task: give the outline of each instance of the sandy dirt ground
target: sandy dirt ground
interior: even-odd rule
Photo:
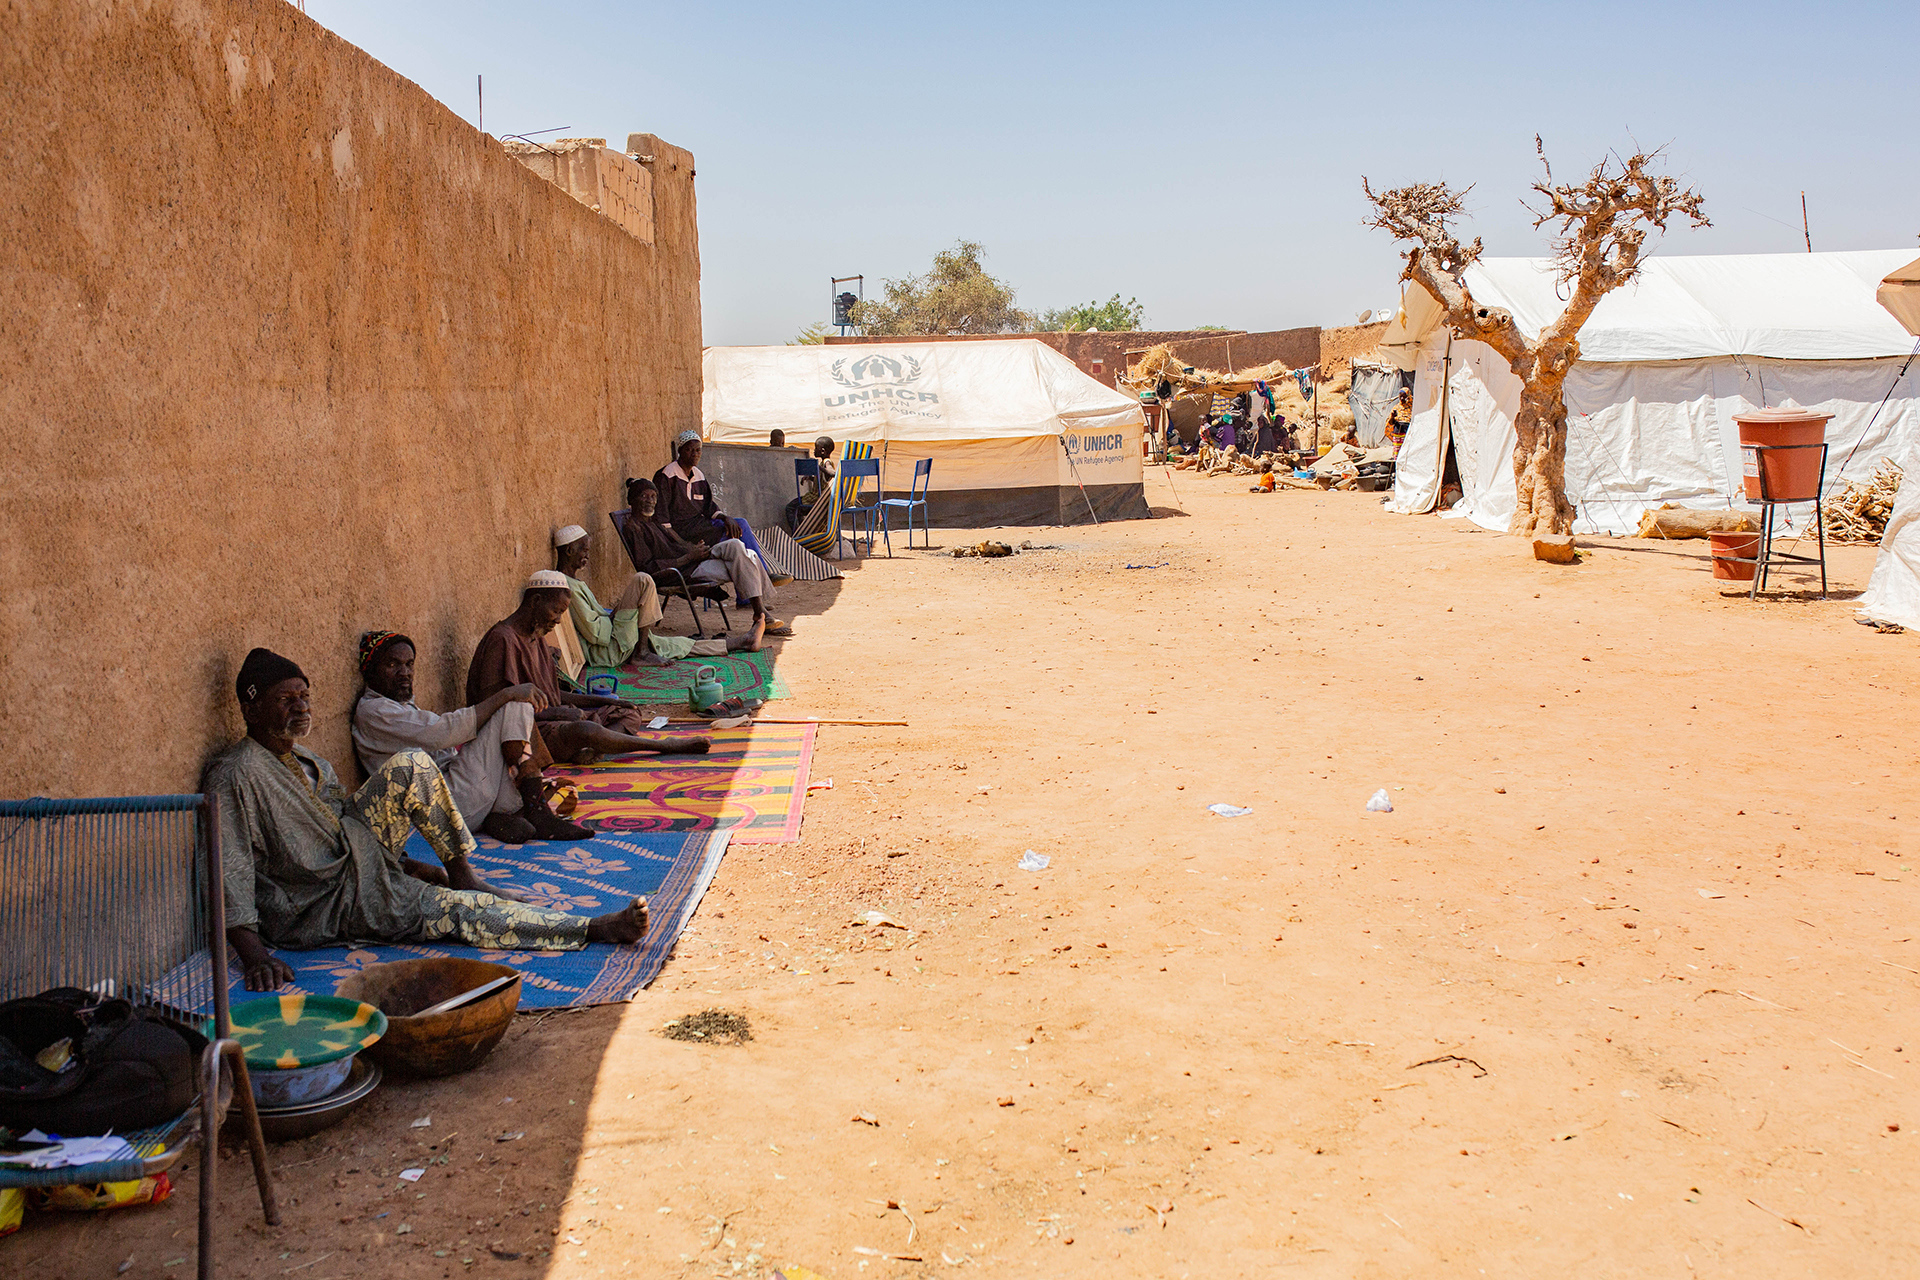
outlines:
[[[754,1276],[794,1263],[828,1277],[1618,1276],[1879,1277],[1920,1272],[1916,992],[1920,985],[1913,698],[1918,638],[1856,626],[1845,600],[1750,602],[1711,578],[1704,545],[1594,539],[1579,566],[1536,564],[1524,543],[1448,520],[1389,516],[1369,494],[1247,494],[1244,481],[1151,476],[1156,520],[1015,534],[1053,547],[998,561],[906,552],[784,596],[799,631],[779,658],[798,713],[910,719],[908,729],[822,729],[802,842],[734,849],[661,980],[627,1006],[524,1017],[484,1068],[456,1080],[391,1084],[346,1127],[277,1149],[284,1224],[262,1227],[241,1154],[222,1156],[223,1271],[268,1278]],[[0,1252],[15,1275],[177,1277],[192,1271],[192,1174],[169,1206],[36,1220]],[[674,1042],[662,1025],[709,1007],[744,1014],[754,1037],[742,1045]],[[1871,550],[1833,552],[1836,598],[1865,585]],[[1016,869],[1027,848],[1052,859],[1045,871]],[[875,909],[905,928],[851,923]],[[946,548],[981,535],[934,531]]]

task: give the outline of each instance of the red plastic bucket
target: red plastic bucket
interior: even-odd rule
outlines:
[[[1735,416],[1742,448],[1744,490],[1749,501],[1797,502],[1812,501],[1818,497],[1824,455],[1821,445],[1830,416],[1794,408],[1769,408]],[[1760,449],[1749,446],[1793,446]]]
[[[1758,557],[1760,535],[1756,532],[1713,531],[1710,535],[1714,579],[1750,582],[1755,578],[1757,565],[1751,562]]]

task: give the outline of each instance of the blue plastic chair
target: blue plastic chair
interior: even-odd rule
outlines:
[[[848,532],[848,523],[857,522],[864,530],[867,542],[867,554],[871,555],[875,518],[880,510],[880,460],[875,458],[851,458],[841,461],[838,475],[850,484],[841,516],[840,535],[846,537],[857,551],[859,530]],[[859,500],[867,478],[873,478],[874,488],[870,499],[863,503]]]
[[[794,458],[796,501],[804,503],[803,479],[814,479],[817,488],[820,473],[819,460],[812,457]],[[802,508],[803,514],[805,509],[804,504]]]
[[[903,509],[906,515],[907,545],[912,549],[913,512],[917,507],[920,511],[924,546],[930,549],[930,533],[928,525],[926,493],[930,483],[931,457],[915,461],[909,499],[883,499],[878,503],[882,520],[883,536],[886,542],[888,557],[892,556],[890,541],[890,509]]]

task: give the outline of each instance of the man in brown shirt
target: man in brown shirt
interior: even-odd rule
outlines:
[[[571,597],[564,574],[542,569],[528,578],[519,608],[484,634],[470,664],[467,686],[469,705],[477,704],[501,689],[528,682],[544,693],[548,706],[535,714],[536,729],[554,760],[590,765],[601,756],[640,752],[704,754],[711,744],[705,737],[642,737],[647,718],[635,705],[620,699],[562,692],[545,638],[569,610]]]

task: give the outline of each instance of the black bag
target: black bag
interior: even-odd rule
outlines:
[[[155,1012],[74,988],[59,988],[0,1004],[0,1124],[20,1133],[35,1128],[64,1137],[95,1136],[111,1131],[121,1134],[171,1120],[192,1105],[197,1093],[197,1065],[208,1043],[202,1035]],[[64,1039],[69,1042],[70,1062],[58,1071],[41,1066],[35,1057]]]

